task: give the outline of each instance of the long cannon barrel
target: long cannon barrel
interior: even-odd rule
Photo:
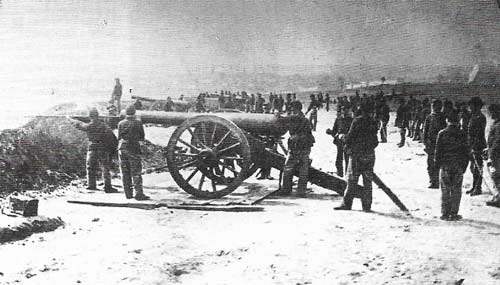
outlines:
[[[290,118],[277,116],[271,114],[227,113],[210,113],[213,115],[226,119],[236,124],[241,129],[252,134],[263,135],[268,135],[279,136],[285,134],[287,130],[287,126]],[[200,113],[173,112],[153,111],[137,111],[136,115],[140,118],[143,123],[160,124],[168,126],[178,126],[188,119],[201,115]]]

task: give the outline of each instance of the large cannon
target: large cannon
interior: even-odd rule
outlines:
[[[285,160],[285,156],[272,148],[286,132],[290,117],[278,116],[267,114],[229,113],[206,114],[156,111],[138,111],[137,115],[143,123],[177,127],[171,136],[167,145],[167,163],[170,174],[177,184],[188,193],[201,198],[219,198],[232,192],[259,168],[264,167],[271,167],[282,171]],[[345,187],[345,181],[338,177],[310,167],[309,176],[309,182],[342,194]]]

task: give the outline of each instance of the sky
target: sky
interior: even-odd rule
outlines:
[[[344,66],[368,66],[372,68],[404,68],[404,72],[411,72],[412,67],[457,65],[471,67],[476,63],[498,63],[500,59],[500,11],[495,0],[356,0],[269,0],[265,1],[227,0],[85,0],[0,0],[0,95],[52,94],[100,96],[109,97],[116,77],[121,77],[125,90],[138,90],[140,95],[149,96],[180,93],[184,90],[197,90],[210,84],[210,74],[217,72],[231,73],[244,71],[255,73],[304,74],[331,72],[342,70]]]

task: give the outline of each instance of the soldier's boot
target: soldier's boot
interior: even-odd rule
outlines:
[[[400,134],[401,138],[400,143],[398,143],[398,147],[403,147],[405,143],[405,132],[401,132]]]
[[[132,189],[128,188],[130,189],[124,189],[125,194],[126,198],[126,199],[130,199],[134,198]]]
[[[106,179],[104,183],[104,189],[105,193],[117,193],[118,191],[117,189],[112,187],[111,180]]]
[[[135,177],[134,178],[134,187],[136,192],[135,199],[138,200],[148,200],[151,198],[143,193],[142,177],[139,175]]]
[[[352,205],[354,197],[354,196],[347,194],[348,195],[344,196],[342,203],[338,206],[333,208],[335,209],[333,210],[350,210],[352,209]]]

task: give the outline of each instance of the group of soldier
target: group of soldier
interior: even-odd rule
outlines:
[[[460,220],[459,209],[463,176],[469,164],[473,177],[472,188],[466,192],[472,196],[482,194],[483,157],[487,155],[489,168],[496,186],[500,188],[500,105],[492,104],[488,109],[494,122],[490,130],[487,142],[485,138],[486,118],[482,112],[483,102],[479,97],[474,97],[468,102],[455,104],[449,100],[430,100],[426,98],[421,101],[410,96],[408,101],[401,97],[396,113],[395,125],[399,130],[401,138],[398,147],[404,147],[406,136],[424,144],[427,155],[427,168],[429,179],[429,188],[434,189],[441,188],[442,196],[441,211],[443,220]],[[390,110],[383,92],[369,96],[365,94],[361,97],[357,91],[356,96],[337,98],[337,116],[332,128],[327,130],[327,134],[332,135],[337,148],[336,169],[339,176],[346,175],[347,187],[345,191],[342,204],[334,209],[350,211],[354,197],[359,196],[358,179],[362,175],[364,188],[361,194],[362,208],[366,211],[371,211],[373,169],[375,161],[375,149],[379,143],[387,143],[387,127],[390,117]],[[86,162],[88,189],[96,190],[97,169],[101,167],[104,180],[104,190],[109,193],[117,191],[112,187],[109,171],[110,163],[118,141],[118,155],[123,186],[126,197],[141,200],[150,198],[143,193],[142,182],[141,149],[138,141],[144,140],[144,130],[140,121],[135,118],[135,107],[133,103],[126,110],[126,117],[118,125],[118,139],[114,135],[107,125],[98,119],[99,115],[97,109],[91,109],[89,114],[91,121],[87,124],[75,121],[74,126],[88,133],[89,144]],[[311,94],[309,106],[305,114],[302,112],[303,106],[293,93],[286,94],[286,99],[280,94],[269,93],[269,101],[267,105],[261,94],[247,96],[243,91],[245,111],[258,113],[271,112],[287,113],[290,117],[288,146],[289,150],[284,167],[282,187],[278,194],[289,195],[292,190],[292,178],[296,169],[300,173],[297,191],[299,196],[305,195],[311,149],[315,142],[312,132],[316,130],[318,110],[325,105],[329,112],[330,100],[329,95]],[[220,101],[226,108],[236,95],[221,91]],[[114,99],[122,89],[117,78],[113,94]],[[497,194],[488,204],[500,207],[500,198]],[[224,94],[230,95],[226,101]],[[310,118],[305,117],[310,112]]]
[[[472,187],[466,193],[473,196],[482,194],[483,157],[487,157],[487,164],[496,188],[500,190],[500,104],[491,104],[488,109],[493,121],[487,141],[485,136],[486,118],[482,111],[483,103],[480,97],[473,97],[468,103],[455,103],[449,100],[433,100],[425,99],[420,101],[410,96],[409,100],[400,99],[395,125],[400,129],[401,138],[398,147],[404,146],[406,135],[423,143],[427,154],[427,168],[429,179],[429,189],[441,189],[441,219],[448,221],[460,220],[462,217],[458,214],[462,191],[463,176],[469,165],[473,178]],[[339,98],[337,106],[338,113],[333,126],[327,133],[333,136],[337,151],[336,167],[338,176],[346,176],[347,185],[342,204],[334,208],[338,210],[350,210],[354,198],[359,190],[357,184],[362,175],[364,188],[361,198],[363,210],[371,211],[373,170],[375,159],[375,149],[379,143],[387,142],[387,125],[391,111],[382,93],[373,96],[355,96],[350,98],[344,97]],[[286,174],[291,172],[293,167],[301,163],[307,164],[311,145],[305,144],[296,155],[290,153],[284,168],[286,179],[291,180]],[[293,114],[304,118],[290,125],[290,137],[294,137],[296,133],[306,138],[314,128],[314,123],[304,124],[305,115],[300,112],[293,112]],[[487,204],[500,207],[500,198],[497,193]],[[301,182],[300,177],[307,174],[300,174],[297,193],[302,194],[305,190],[305,182]],[[286,194],[290,192],[291,188],[284,179],[282,192]],[[307,112],[314,110],[315,98],[311,97],[311,102]],[[293,140],[289,144],[292,150],[294,146]],[[297,131],[299,125],[303,132]],[[352,110],[354,118],[350,115]],[[378,137],[380,131],[380,142]]]

